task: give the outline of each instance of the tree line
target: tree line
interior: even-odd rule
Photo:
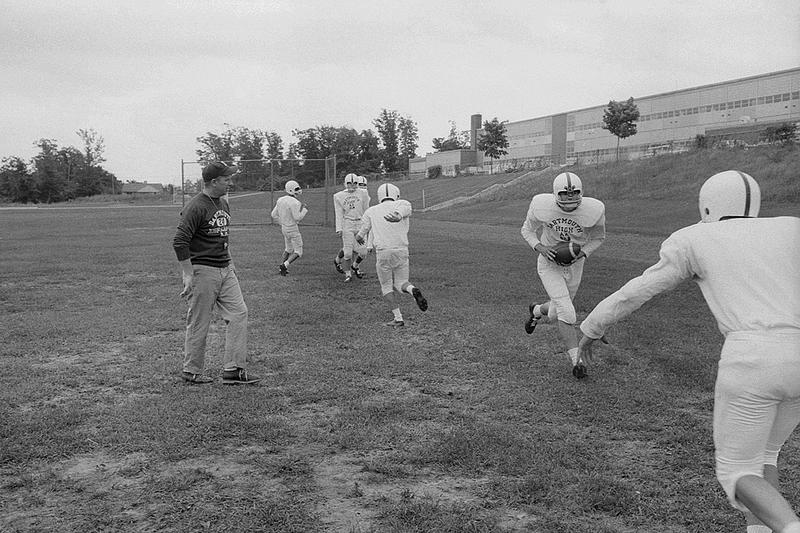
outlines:
[[[410,159],[416,158],[418,145],[418,125],[413,119],[394,110],[383,109],[372,122],[374,129],[357,130],[348,126],[335,127],[324,125],[291,131],[296,140],[285,149],[283,139],[276,132],[227,125],[222,132],[208,132],[196,138],[198,145],[196,154],[200,163],[214,160],[239,161],[241,170],[265,181],[274,177],[265,173],[276,173],[279,177],[296,172],[292,165],[301,165],[304,171],[302,185],[318,185],[324,174],[325,158],[335,155],[337,174],[373,174],[408,171]],[[52,203],[101,194],[120,194],[123,183],[103,167],[105,147],[103,136],[91,129],[79,129],[76,133],[81,141],[80,147],[60,146],[56,140],[41,138],[35,144],[39,152],[28,162],[17,156],[4,157],[0,162],[0,200],[22,203]],[[486,121],[476,149],[483,150],[488,157],[495,159],[507,153],[508,142],[505,131],[505,121]],[[458,133],[454,122],[450,121],[450,136],[434,139],[432,145],[434,152],[470,148],[468,132]],[[275,160],[277,164],[266,170],[259,160]]]

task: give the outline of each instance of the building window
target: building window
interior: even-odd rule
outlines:
[[[796,100],[800,99],[800,91],[796,91],[792,93],[792,99]]]
[[[766,96],[765,99],[765,103],[767,104],[771,104],[772,102],[773,97],[771,96]]]
[[[764,104],[765,102],[765,97],[758,97],[757,100],[757,104],[760,105]]]
[[[788,101],[792,98],[791,97],[790,93],[785,93],[781,96],[783,96],[783,101]]]

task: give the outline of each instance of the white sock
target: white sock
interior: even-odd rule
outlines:
[[[403,318],[401,312],[399,308],[396,308],[392,310],[394,316],[394,320],[399,321],[403,321]]]
[[[406,292],[409,294],[411,294],[413,293],[414,285],[413,285],[409,283],[404,290]]]
[[[787,525],[780,533],[800,533],[800,522],[796,521]]]
[[[572,362],[573,366],[575,366],[578,362],[578,348],[573,348],[568,350],[568,354]]]
[[[772,533],[772,529],[765,525],[748,525],[745,533]]]
[[[534,318],[539,319],[543,317],[543,315],[541,311],[541,306],[542,305],[538,304],[534,306],[533,311]]]
[[[284,266],[288,268],[288,267],[290,263],[287,261],[289,260],[283,262]]]

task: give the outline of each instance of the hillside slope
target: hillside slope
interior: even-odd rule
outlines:
[[[758,180],[762,190],[762,216],[789,215],[800,216],[800,149],[795,146],[782,147],[766,146],[743,150],[705,150],[686,154],[666,155],[650,159],[588,166],[573,166],[568,169],[581,177],[586,195],[601,199],[606,204],[608,230],[662,235],[698,221],[697,195],[704,180],[722,170],[737,169],[749,173]],[[459,205],[415,215],[429,219],[520,226],[525,216],[531,197],[536,194],[550,191],[552,180],[562,169],[549,169],[527,175],[502,187],[475,196]]]

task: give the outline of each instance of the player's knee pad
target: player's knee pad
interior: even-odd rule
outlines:
[[[716,465],[716,476],[719,483],[726,494],[731,505],[737,509],[747,512],[747,508],[736,500],[736,484],[742,477],[750,475],[763,478],[763,466],[760,461],[754,461],[750,463],[727,461],[723,459],[717,458]]]
[[[562,297],[551,300],[550,305],[550,310],[554,309],[558,320],[567,324],[575,324],[577,320],[577,317],[574,305],[569,297]]]

